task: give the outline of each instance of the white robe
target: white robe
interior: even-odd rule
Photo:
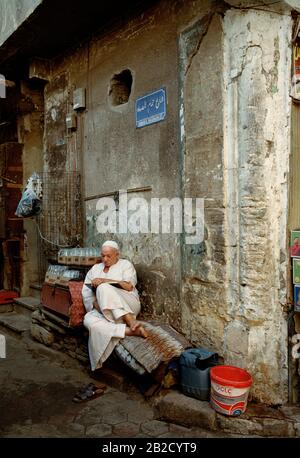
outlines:
[[[89,331],[89,340],[88,344],[90,361],[92,370],[94,370],[101,367],[103,363],[109,356],[121,338],[125,338],[125,330],[126,326],[121,317],[129,312],[136,317],[140,311],[140,303],[138,293],[136,287],[137,280],[135,268],[130,261],[120,258],[118,262],[110,267],[106,274],[103,270],[105,266],[104,263],[94,265],[87,273],[82,291],[83,301],[87,312],[84,318],[84,325]],[[114,280],[130,282],[135,288],[130,292],[116,287],[107,283],[103,283],[97,287],[96,294],[87,286],[94,278],[108,278]],[[93,308],[93,303],[96,298],[102,313]]]

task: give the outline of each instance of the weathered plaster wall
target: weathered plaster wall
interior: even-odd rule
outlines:
[[[144,197],[148,202],[151,197],[177,197],[181,195],[180,157],[178,143],[178,32],[184,21],[188,24],[201,10],[205,15],[209,10],[211,2],[199,2],[196,9],[193,2],[173,2],[163,1],[159,8],[155,8],[106,35],[94,39],[86,46],[79,47],[77,51],[52,64],[52,75],[45,91],[45,162],[47,170],[82,170],[83,180],[83,193],[85,197],[132,188],[150,186],[153,190],[128,195],[128,200],[132,197]],[[180,237],[176,234],[125,234],[112,236],[120,241],[123,256],[130,258],[137,267],[140,291],[145,312],[167,318],[179,329],[181,325],[180,284],[181,271],[180,252]],[[164,121],[141,129],[135,127],[135,99],[160,87],[165,87],[167,94],[167,116]],[[129,102],[117,107],[111,105],[108,95],[111,77],[125,69],[129,69],[134,77]],[[77,131],[67,132],[64,121],[66,113],[72,110],[72,91],[79,86],[86,89],[87,109],[77,115]],[[98,246],[111,235],[96,233],[96,199],[87,201],[85,205],[86,223],[85,244]]]
[[[2,45],[9,36],[31,15],[38,5],[42,3],[42,0],[1,0],[0,5],[0,15],[1,19],[0,24],[0,45]]]
[[[70,95],[71,89],[69,85],[69,74],[67,70],[56,73],[53,76],[45,87],[45,124],[44,147],[44,172],[68,172],[72,170],[71,163],[74,156],[72,153],[68,156],[68,148],[70,136],[67,130],[66,123],[66,116],[69,110],[71,103],[71,97]]]
[[[281,403],[287,401],[288,365],[287,318],[285,313],[288,259],[287,250],[287,188],[289,147],[290,103],[289,99],[291,19],[289,15],[252,10],[227,9],[224,20],[217,14],[202,16],[181,34],[180,44],[181,66],[180,91],[181,148],[183,153],[183,183],[184,195],[196,195],[205,199],[205,240],[200,247],[182,245],[183,267],[182,299],[183,329],[192,341],[219,352],[225,359],[226,363],[248,368],[255,378],[252,393],[255,398],[268,403]]]
[[[287,196],[289,145],[290,103],[289,97],[291,16],[255,11],[240,12],[236,10],[226,12],[224,23],[224,136],[224,181],[226,217],[226,263],[227,324],[225,328],[223,348],[226,361],[248,367],[254,378],[253,396],[265,402],[280,403],[287,400],[287,324],[283,307],[286,303],[287,241]]]
[[[251,9],[249,10],[267,11],[276,12],[280,14],[290,14],[291,7],[296,8],[296,4],[299,8],[299,0],[284,0],[280,1],[268,0],[254,0],[250,2],[247,0],[226,0],[227,4],[236,8],[245,9],[243,10]]]
[[[298,0],[285,0],[284,3],[288,6],[295,9],[295,10],[299,12],[300,10],[300,1]]]
[[[182,108],[184,112],[184,138],[182,138],[183,160],[184,196],[203,198],[205,211],[205,238],[201,245],[188,245],[183,243],[183,273],[182,312],[185,332],[193,342],[216,350],[222,347],[227,311],[224,286],[225,276],[225,258],[223,191],[223,108],[222,104],[223,86],[222,76],[223,71],[222,21],[220,15],[210,13],[202,17],[189,29],[183,32],[181,39],[181,55],[185,57],[182,62]]]
[[[43,88],[37,87],[33,84],[22,82],[20,98],[24,100],[30,109],[22,113],[18,117],[18,141],[23,144],[23,169],[24,187],[26,186],[28,178],[35,172],[42,172],[43,168],[43,144],[44,122],[44,111]],[[22,275],[22,286],[21,295],[26,296],[30,295],[30,284],[39,280],[39,246],[37,238],[37,230],[34,218],[24,219],[24,228],[26,236],[24,242],[23,264]]]
[[[130,234],[117,236],[124,256],[130,258],[137,267],[143,304],[147,312],[166,318],[196,344],[215,350],[224,357],[226,362],[248,368],[254,377],[253,396],[261,401],[277,404],[287,400],[287,329],[285,316],[287,255],[286,246],[287,192],[289,141],[289,110],[290,48],[291,19],[289,15],[264,11],[232,9],[220,2],[162,1],[158,7],[104,36],[96,38],[73,53],[53,63],[51,79],[45,90],[45,161],[47,170],[82,170],[84,197],[131,188],[151,186],[153,191],[131,194],[135,197],[201,197],[205,199],[205,241],[198,246],[184,245],[182,236],[172,235]],[[134,103],[137,97],[163,86],[167,89],[168,113],[165,121],[140,129],[134,127]],[[116,108],[110,105],[108,94],[111,77],[125,69],[130,69],[134,77],[129,102]],[[72,92],[77,87],[87,88],[87,109],[77,116],[77,131],[66,131],[65,114],[72,109]],[[85,244],[98,246],[110,235],[98,235],[96,229],[96,200],[88,200],[85,205],[86,228]]]

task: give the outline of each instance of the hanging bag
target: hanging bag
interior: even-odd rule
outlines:
[[[41,189],[42,185],[41,180],[38,174],[34,173],[27,181],[27,185],[25,189],[22,194],[21,198],[15,213],[16,216],[25,218],[26,217],[31,217],[37,215],[41,212],[41,207],[42,203],[41,199],[42,193]]]

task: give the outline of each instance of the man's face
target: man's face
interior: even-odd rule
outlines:
[[[118,257],[119,257],[118,251],[111,247],[103,247],[101,253],[102,261],[105,265],[106,266],[110,266],[114,264],[118,261]]]

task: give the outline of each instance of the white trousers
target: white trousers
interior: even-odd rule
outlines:
[[[86,314],[84,318],[84,325],[89,331],[89,340],[88,345],[91,368],[93,370],[100,368],[105,360],[108,358],[121,338],[125,338],[125,331],[126,325],[122,319],[123,315],[130,313],[136,317],[140,311],[140,303],[138,297],[132,293],[115,287],[107,283],[103,283],[97,287],[96,293],[97,301],[100,307],[101,313],[94,309]]]

